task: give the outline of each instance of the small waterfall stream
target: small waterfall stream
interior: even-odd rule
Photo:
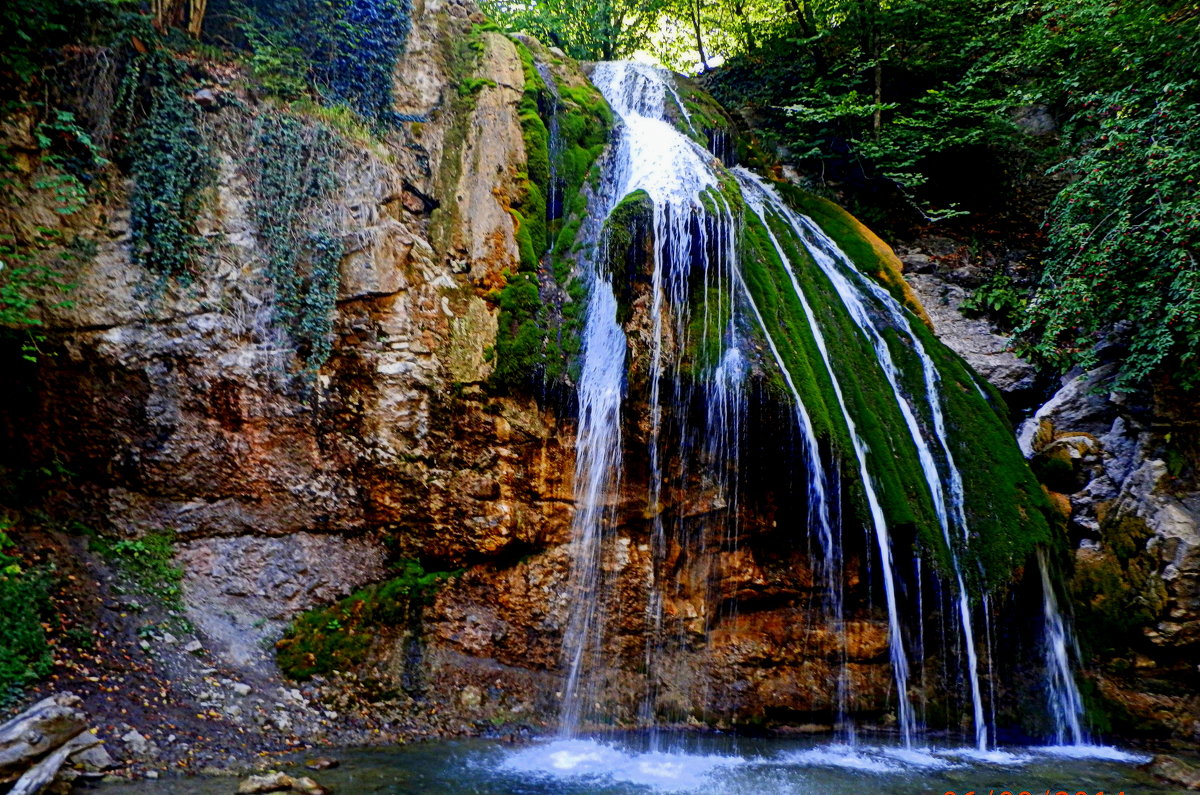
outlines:
[[[1044,648],[1048,705],[1054,720],[1055,742],[1059,745],[1083,745],[1088,741],[1082,726],[1084,712],[1082,698],[1074,677],[1071,664],[1071,653],[1073,645],[1066,623],[1058,607],[1054,586],[1050,576],[1050,567],[1044,550],[1038,550],[1039,573],[1042,587],[1045,624]]]
[[[964,491],[942,405],[941,376],[907,310],[887,290],[862,274],[826,232],[795,210],[761,177],[741,167],[726,169],[728,143],[721,139],[721,159],[688,135],[715,140],[697,125],[667,72],[635,63],[598,63],[590,77],[619,118],[587,225],[599,246],[579,263],[590,297],[582,341],[570,617],[564,640],[563,735],[575,736],[596,704],[604,622],[602,562],[605,538],[612,532],[626,446],[620,423],[630,341],[618,320],[618,301],[608,272],[604,221],[625,198],[641,190],[649,199],[653,245],[649,276],[645,449],[648,478],[646,501],[652,576],[646,606],[645,694],[640,714],[643,724],[655,725],[657,668],[664,639],[664,584],[658,581],[674,532],[665,502],[667,481],[684,482],[690,466],[708,472],[731,539],[736,536],[741,425],[748,410],[746,378],[754,366],[747,354],[759,338],[788,393],[806,476],[796,489],[807,496],[806,524],[796,529],[816,541],[825,626],[842,644],[836,677],[836,723],[853,743],[852,690],[847,644],[842,522],[828,481],[839,474],[823,449],[814,420],[773,326],[759,306],[739,263],[744,225],[759,224],[774,249],[801,310],[851,446],[851,464],[861,487],[882,581],[898,729],[905,745],[912,746],[920,728],[909,681],[914,651],[919,662],[926,653],[922,614],[918,638],[907,638],[902,562],[897,560],[892,532],[872,468],[872,452],[845,395],[843,372],[826,342],[827,319],[813,307],[806,284],[819,277],[833,292],[874,356],[915,454],[948,561],[953,606],[976,748],[983,751],[994,735],[995,695],[991,628],[986,600],[974,607],[962,557],[971,545]],[[1047,666],[1051,677],[1050,692],[1067,706],[1056,708],[1063,737],[1081,743],[1079,703],[1066,652],[1066,630],[1046,585]],[[695,314],[700,314],[703,343],[719,352],[711,367],[684,372],[680,354],[696,333]],[[902,348],[917,360],[920,379],[906,381],[895,355]],[[666,418],[682,430],[667,449]],[[980,651],[987,666],[991,697],[985,700]],[[975,609],[986,615],[983,637],[976,637]],[[917,606],[926,577],[917,561]],[[697,417],[688,414],[697,395],[705,408]],[[803,251],[813,265],[793,260],[792,249]]]

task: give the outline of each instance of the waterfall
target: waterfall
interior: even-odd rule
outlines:
[[[550,94],[550,105],[547,124],[548,138],[548,156],[550,171],[546,197],[547,220],[558,218],[562,216],[564,200],[562,181],[557,167],[562,155],[562,145],[561,122],[559,116],[561,98],[558,87],[551,68],[543,62],[537,61],[535,67]]]
[[[1053,584],[1050,577],[1050,567],[1044,550],[1039,548],[1037,554],[1042,588],[1045,625],[1044,647],[1046,686],[1049,710],[1053,717],[1056,744],[1082,745],[1088,740],[1081,724],[1084,712],[1082,700],[1071,667],[1071,652],[1073,645],[1065,620],[1059,610]]]
[[[768,211],[785,221],[806,246],[806,250],[829,279],[856,324],[870,338],[916,449],[950,557],[957,588],[957,607],[967,655],[976,744],[981,750],[987,747],[988,729],[980,686],[978,657],[967,588],[950,531],[952,523],[959,528],[965,545],[968,535],[961,473],[954,464],[939,398],[939,380],[936,368],[898,302],[882,288],[861,276],[843,252],[810,220],[793,211],[764,181],[744,168],[735,168],[748,203],[763,221],[807,317],[856,445],[863,481],[869,485],[870,477],[865,465],[866,455],[856,434],[822,336],[787,253],[768,223]],[[901,386],[899,372],[877,320],[864,299],[868,295],[886,313],[894,327],[905,331],[920,361],[929,413],[948,475],[945,484],[916,416],[917,407],[911,396],[906,396]],[[894,586],[889,575],[891,552],[886,523],[872,510],[882,560],[890,615],[895,603]],[[892,613],[893,659],[898,688],[902,694],[907,670],[897,616]],[[901,731],[907,742],[912,736],[911,708],[906,708],[901,698]],[[867,498],[876,502],[872,489]]]
[[[904,744],[911,747],[919,726],[909,686],[911,647],[902,618],[905,560],[897,560],[874,451],[862,431],[862,397],[854,410],[847,396],[848,373],[831,351],[829,335],[838,327],[813,304],[813,279],[834,297],[877,366],[901,436],[908,442],[943,545],[951,610],[962,645],[962,662],[977,748],[986,749],[994,732],[995,696],[991,629],[983,600],[984,637],[977,637],[969,580],[961,557],[971,546],[963,478],[947,426],[941,377],[911,314],[887,290],[862,273],[822,228],[787,204],[771,185],[743,167],[725,168],[730,142],[701,128],[666,71],[635,63],[598,63],[591,79],[619,118],[586,225],[600,252],[581,254],[579,264],[591,297],[583,335],[572,552],[571,614],[564,640],[563,732],[575,733],[596,698],[594,677],[604,629],[601,558],[606,531],[612,527],[623,452],[620,418],[630,341],[618,321],[617,293],[605,269],[604,222],[627,196],[645,193],[653,242],[639,340],[648,414],[639,434],[648,471],[645,497],[651,565],[646,604],[644,670],[646,689],[638,717],[654,726],[667,584],[659,581],[670,542],[682,539],[682,523],[664,505],[667,482],[684,483],[698,465],[728,523],[726,538],[736,538],[741,422],[748,408],[745,380],[756,366],[774,368],[788,401],[806,477],[796,490],[805,497],[807,526],[797,529],[816,542],[820,557],[814,561],[826,626],[841,644],[834,694],[837,726],[853,741],[842,525],[836,494],[839,471],[823,447],[808,395],[788,359],[778,323],[767,319],[741,266],[747,224],[759,229],[778,259],[816,353],[811,374],[830,388],[829,422],[839,422],[850,448],[842,451],[861,488],[867,528],[879,560],[898,725]],[[717,352],[711,361],[684,372],[682,353],[697,333]],[[1052,692],[1075,692],[1064,652]],[[904,370],[893,346],[904,349],[916,372]],[[986,661],[991,698],[985,699],[980,670]],[[918,661],[925,657],[923,625],[915,647]],[[1047,591],[1047,637],[1051,636],[1052,593]],[[690,417],[694,398],[704,410]],[[1059,618],[1057,629],[1065,645],[1065,630]],[[924,574],[917,560],[918,591]]]

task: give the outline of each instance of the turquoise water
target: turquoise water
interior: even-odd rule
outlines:
[[[281,768],[295,775],[307,774],[339,795],[428,793],[461,794],[577,795],[641,793],[726,793],[733,795],[924,793],[1041,795],[1045,793],[1154,793],[1183,792],[1160,783],[1137,767],[1148,758],[1109,747],[1013,748],[984,752],[971,748],[932,746],[909,749],[868,740],[851,747],[813,739],[754,739],[701,733],[654,741],[643,735],[612,735],[597,739],[536,740],[516,746],[488,740],[439,741],[389,748],[334,751],[342,766],[313,774],[298,766]],[[93,791],[111,795],[211,795],[233,793],[237,783],[231,778],[164,778],[160,780],[102,786]]]

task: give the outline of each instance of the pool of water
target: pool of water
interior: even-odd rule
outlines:
[[[1159,783],[1138,767],[1147,757],[1104,746],[1012,748],[983,752],[957,747],[932,745],[908,749],[870,739],[851,746],[822,740],[750,738],[705,734],[653,738],[642,735],[610,735],[586,739],[546,739],[515,745],[486,740],[438,741],[391,748],[345,750],[335,753],[342,766],[310,775],[339,795],[429,793],[459,794],[572,795],[655,793],[711,793],[757,795],[804,793],[860,795],[916,793],[1031,793],[1143,793],[1182,792]],[[164,778],[159,780],[99,786],[95,791],[109,795],[225,795],[237,789],[233,778]],[[308,771],[283,767],[297,776]]]

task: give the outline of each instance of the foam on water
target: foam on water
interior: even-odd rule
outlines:
[[[885,756],[897,760],[910,767],[926,769],[943,769],[957,766],[954,762],[936,755],[934,749],[926,748],[905,748],[897,747],[893,748],[885,747],[878,750]]]
[[[604,781],[647,787],[658,792],[712,791],[714,773],[747,763],[743,757],[661,751],[635,752],[590,739],[562,739],[528,747],[515,752],[501,763],[501,769],[511,772],[553,778]]]
[[[1084,745],[1058,745],[1034,747],[1029,749],[1031,752],[1051,756],[1074,759],[1091,759],[1134,764],[1143,764],[1151,760],[1152,756],[1129,752],[1110,746],[1082,744]]]
[[[1024,764],[1030,761],[1031,757],[1029,754],[1006,751],[998,749],[958,748],[941,751],[941,755],[973,762],[1007,766]]]
[[[835,767],[877,774],[900,772],[904,767],[897,761],[890,761],[868,753],[864,747],[844,745],[832,745],[785,753],[777,760],[782,763],[805,766]]]

